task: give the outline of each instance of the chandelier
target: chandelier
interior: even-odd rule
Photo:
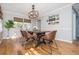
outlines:
[[[35,5],[32,5],[32,12],[31,10],[28,14],[28,16],[30,19],[34,19],[38,17],[39,15],[38,11],[35,10]]]

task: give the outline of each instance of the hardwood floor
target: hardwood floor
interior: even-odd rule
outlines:
[[[49,47],[47,45],[41,45],[38,47],[37,48],[34,48],[34,42],[26,45],[25,48],[23,46],[21,46],[21,44],[18,42],[18,40],[14,39],[14,40],[12,40],[11,39],[9,40],[9,39],[8,40],[5,40],[4,38],[3,42],[0,44],[0,55],[50,55],[50,50]],[[79,45],[74,43],[67,43],[67,42],[63,42],[63,41],[57,41],[57,45],[58,45],[58,50],[57,47],[55,46],[55,44],[52,44],[52,55],[79,55]],[[25,49],[25,48],[27,48]]]

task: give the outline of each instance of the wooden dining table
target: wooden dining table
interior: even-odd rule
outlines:
[[[40,38],[45,35],[46,32],[50,32],[48,31],[27,31],[31,34],[35,33],[37,38],[34,39],[37,41],[37,44],[34,46],[37,47],[43,43],[45,43],[43,39]]]

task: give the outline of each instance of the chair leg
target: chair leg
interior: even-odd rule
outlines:
[[[50,51],[51,56],[52,54],[52,48],[51,44],[48,44]]]
[[[58,46],[55,39],[54,41],[57,48],[58,50]]]

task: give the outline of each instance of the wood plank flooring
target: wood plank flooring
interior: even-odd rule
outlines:
[[[10,39],[6,40],[4,39],[2,43],[0,45],[0,55],[50,55],[50,50],[48,46],[49,45],[40,45],[39,47],[35,48],[34,47],[34,42],[29,44],[28,44],[24,47],[19,43],[18,43],[16,39],[12,40],[13,39],[8,40]],[[52,55],[79,55],[79,44],[74,44],[77,42],[73,43],[69,43],[61,41],[56,41],[58,46],[58,50],[57,48],[54,43],[53,45],[52,43]],[[79,43],[78,41],[77,43]]]

